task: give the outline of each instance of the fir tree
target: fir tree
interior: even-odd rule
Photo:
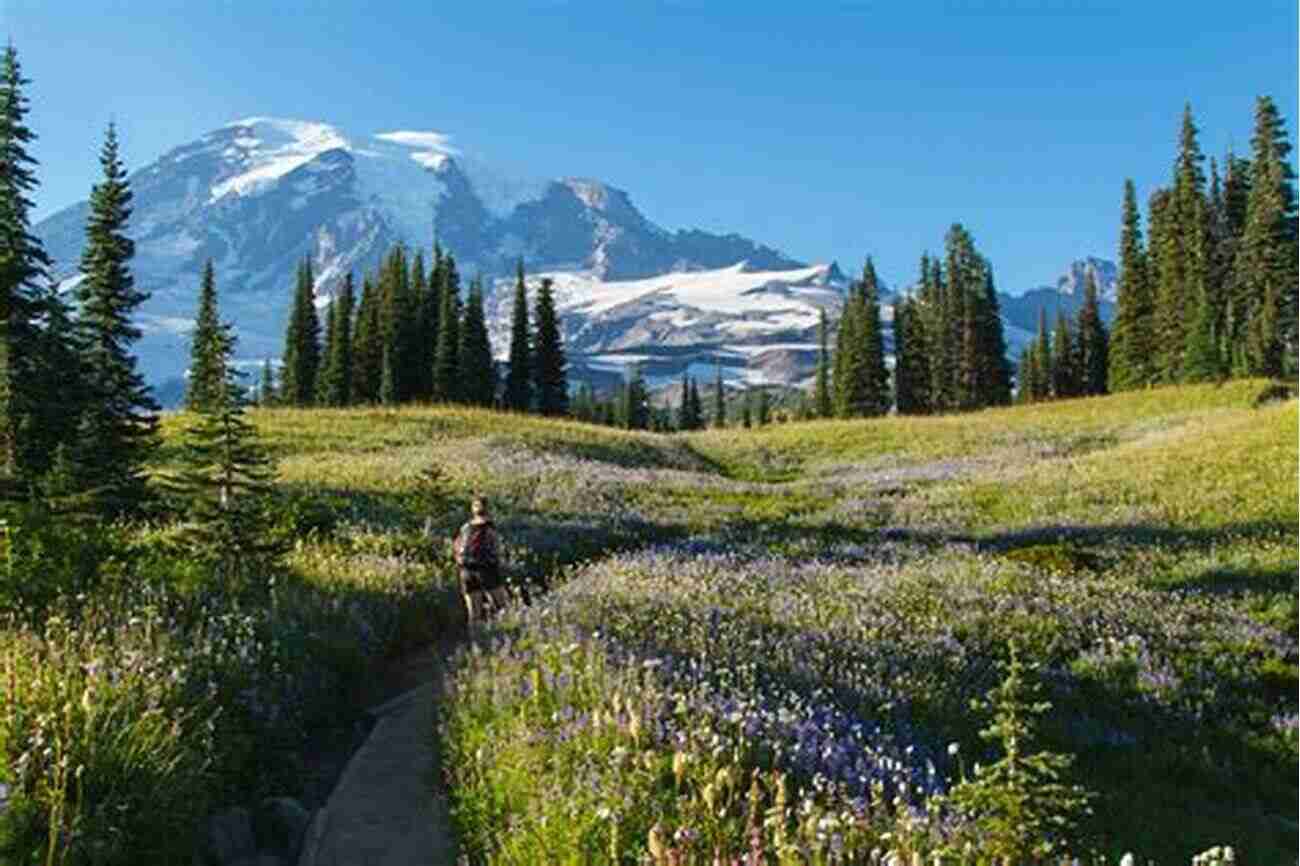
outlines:
[[[1196,137],[1197,131],[1188,104],[1184,111],[1179,141],[1179,153],[1175,168],[1174,185],[1170,195],[1167,229],[1157,241],[1153,229],[1152,248],[1159,261],[1155,321],[1159,335],[1157,350],[1158,374],[1163,381],[1180,381],[1189,324],[1188,310],[1194,308],[1204,289],[1207,258],[1205,236],[1206,205],[1204,194],[1204,177],[1200,164],[1203,160]]]
[[[119,157],[116,131],[110,123],[100,157],[104,179],[92,189],[81,270],[84,277],[77,288],[88,401],[78,429],[77,459],[86,489],[95,490],[99,506],[108,513],[122,513],[142,503],[146,490],[144,467],[157,444],[158,408],[138,371],[129,347],[142,333],[131,323],[131,316],[149,295],[136,289],[129,265],[135,246],[126,233],[132,195]]]
[[[22,439],[27,448],[20,462],[29,476],[37,476],[51,470],[54,453],[62,449],[65,458],[69,457],[76,435],[79,421],[88,403],[87,378],[83,365],[84,353],[77,322],[67,301],[60,295],[54,281],[47,281],[44,291],[36,296],[35,307],[41,326],[35,331],[34,354],[28,369],[37,394],[44,397],[29,402],[30,414]]]
[[[441,292],[441,307],[439,313],[439,333],[433,375],[433,398],[445,402],[455,402],[461,399],[458,379],[459,365],[460,325],[461,310],[459,278],[453,257],[449,254],[444,259]]]
[[[268,407],[274,405],[277,391],[273,366],[270,358],[266,358],[262,367],[261,376],[259,385],[258,402],[261,407]]]
[[[750,429],[752,425],[752,396],[750,388],[746,387],[743,394],[741,413],[741,424],[744,429]]]
[[[1011,371],[1006,356],[1007,350],[991,262],[980,256],[983,294],[975,293],[976,312],[973,317],[975,321],[978,344],[978,378],[976,388],[978,406],[993,406],[1004,405],[1010,402],[1011,386]]]
[[[1232,277],[1244,302],[1245,338],[1245,371],[1252,375],[1281,376],[1288,366],[1293,366],[1296,347],[1297,235],[1294,175],[1288,157],[1292,149],[1276,107],[1270,97],[1257,98],[1252,149],[1251,176],[1246,221]]]
[[[1039,374],[1036,368],[1036,352],[1033,346],[1023,348],[1019,358],[1016,382],[1016,402],[1020,404],[1027,404],[1035,401],[1035,383],[1038,378]]]
[[[330,357],[335,353],[336,333],[337,299],[332,297],[326,304],[324,315],[325,327],[325,334],[320,355],[320,364],[315,381],[315,393],[313,403],[319,406],[328,405],[326,399],[326,372]]]
[[[215,351],[210,364],[222,385],[216,398],[202,403],[182,437],[181,470],[167,485],[187,502],[188,515],[183,534],[193,555],[212,566],[215,578],[227,590],[239,591],[250,588],[253,581],[264,577],[284,548],[267,535],[264,502],[273,473],[270,461],[257,441],[256,431],[244,416],[244,405],[235,374],[229,363],[235,341],[228,324],[219,324],[212,341]]]
[[[353,398],[356,403],[370,404],[376,402],[379,396],[382,373],[382,339],[379,315],[379,306],[371,277],[367,274],[363,279],[363,286],[353,336]]]
[[[890,408],[889,373],[884,360],[883,328],[879,300],[879,283],[872,259],[868,257],[864,266],[862,281],[861,336],[863,343],[863,371],[865,390],[864,409],[867,416],[876,416],[886,414]]]
[[[1250,291],[1237,278],[1236,264],[1241,251],[1248,210],[1250,191],[1251,165],[1249,161],[1235,156],[1230,151],[1226,158],[1223,198],[1223,229],[1216,255],[1222,262],[1222,292],[1224,304],[1221,357],[1229,372],[1234,375],[1247,375],[1245,350]]]
[[[1083,395],[1099,395],[1107,393],[1108,352],[1108,335],[1100,316],[1097,287],[1093,272],[1089,270],[1085,278],[1083,303],[1077,315],[1076,331],[1077,335],[1077,372],[1078,392]]]
[[[432,299],[422,251],[417,249],[412,259],[410,279],[410,303],[412,315],[408,377],[409,391],[407,396],[409,400],[428,401],[431,393],[431,380],[434,356],[433,348],[436,341],[436,332],[432,327]]]
[[[838,328],[834,360],[833,385],[836,415],[841,418],[862,417],[868,414],[872,406],[872,396],[869,390],[869,362],[867,356],[866,322],[867,304],[863,283],[854,283],[842,312]]]
[[[379,291],[381,331],[383,340],[381,392],[385,381],[390,383],[389,393],[381,395],[382,402],[391,405],[406,401],[415,390],[410,377],[415,354],[413,323],[415,311],[409,292],[409,274],[405,247],[399,243],[388,254],[381,265],[377,286]]]
[[[342,286],[331,305],[333,339],[328,341],[329,349],[325,357],[321,380],[323,384],[321,403],[328,406],[339,407],[351,405],[353,399],[352,394],[353,358],[354,344],[352,332],[354,297],[353,273],[349,272],[345,276]]]
[[[895,400],[898,414],[920,414],[926,412],[929,375],[926,354],[924,326],[920,319],[920,310],[917,302],[912,296],[906,296],[896,305],[894,319],[895,366]]]
[[[640,365],[632,365],[622,397],[623,408],[622,413],[623,426],[627,429],[644,430],[650,427],[650,415],[647,388]]]
[[[681,431],[688,431],[694,428],[691,416],[690,387],[687,373],[683,372],[680,388],[681,398],[678,407],[676,428]]]
[[[1112,342],[1108,380],[1111,390],[1119,391],[1142,387],[1154,380],[1153,356],[1154,344],[1152,295],[1133,180],[1127,179],[1124,185],[1117,306],[1112,327]]]
[[[1047,328],[1045,310],[1040,306],[1037,337],[1034,347],[1034,357],[1031,371],[1034,375],[1031,386],[1031,401],[1036,401],[1044,399],[1050,395],[1050,387],[1054,362],[1051,349],[1050,334]]]
[[[457,355],[460,372],[458,378],[461,390],[461,399],[468,404],[489,407],[493,405],[496,394],[496,377],[485,319],[482,284],[481,279],[476,277],[471,283],[465,307],[463,323],[460,332],[461,343]]]
[[[703,429],[704,425],[702,403],[697,382],[692,376],[690,383],[690,391],[689,395],[691,408],[692,425],[691,429],[696,430]]]
[[[554,299],[551,279],[543,278],[537,295],[535,336],[533,344],[533,389],[536,396],[538,412],[548,416],[561,416],[567,413],[568,394],[565,356]]]
[[[210,258],[204,266],[201,282],[198,311],[191,339],[191,361],[185,401],[187,410],[200,411],[224,398],[225,384],[224,360],[221,353],[225,350],[221,324],[218,318],[215,279],[212,260]]]
[[[769,396],[766,388],[758,388],[757,406],[755,414],[758,426],[766,426],[770,421],[771,417]]]
[[[530,411],[532,403],[532,356],[526,287],[523,263],[521,258],[517,264],[516,280],[507,373],[503,401],[507,409],[522,412]]]
[[[320,357],[320,327],[314,301],[314,277],[309,258],[304,258],[297,270],[294,298],[286,333],[281,382],[283,400],[289,406],[308,406],[314,404],[316,379]]]
[[[30,82],[23,77],[14,45],[7,45],[0,68],[0,480],[15,480],[27,468],[39,471],[39,467],[24,467],[24,454],[38,458],[53,452],[52,431],[39,429],[40,403],[48,403],[53,393],[40,394],[41,374],[32,364],[42,358],[35,346],[38,287],[51,262],[38,238],[31,231],[31,194],[38,185],[34,170],[36,162],[27,149],[35,137],[25,122],[29,104],[22,87]]]
[[[819,352],[816,374],[815,397],[815,410],[817,417],[827,418],[831,417],[833,410],[830,386],[830,362],[828,344],[828,318],[824,307],[819,310],[819,326],[818,330]]]
[[[1070,322],[1064,311],[1058,308],[1057,319],[1053,334],[1052,356],[1055,360],[1051,374],[1051,394],[1059,399],[1076,396],[1079,392],[1078,374],[1075,344]]]

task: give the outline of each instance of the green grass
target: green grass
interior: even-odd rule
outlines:
[[[184,673],[175,684],[154,669],[133,669],[91,631],[54,663],[47,627],[34,615],[0,628],[0,652],[28,699],[29,715],[0,719],[0,781],[17,782],[12,767],[86,690],[82,667],[100,656],[122,667],[116,688],[102,693],[104,734],[142,757],[129,772],[111,750],[84,760],[103,803],[128,804],[156,789],[176,792],[178,823],[163,852],[130,835],[99,862],[163,862],[188,845],[183,824],[211,803],[251,802],[266,793],[294,793],[294,750],[313,726],[351,723],[352,702],[382,660],[461,629],[446,541],[474,492],[491,497],[515,572],[565,587],[556,599],[596,592],[590,605],[564,614],[610,634],[629,628],[645,639],[787,679],[801,689],[857,690],[857,647],[888,647],[895,669],[879,679],[909,689],[917,719],[973,751],[977,726],[961,702],[988,672],[920,647],[948,627],[972,659],[995,660],[1011,635],[1045,659],[1076,667],[1083,696],[1063,699],[1047,733],[1055,745],[1079,753],[1079,777],[1103,795],[1085,838],[1112,859],[1127,848],[1172,864],[1215,842],[1236,842],[1254,863],[1295,858],[1296,739],[1270,725],[1268,706],[1295,707],[1296,662],[1243,643],[1215,643],[1197,623],[1244,617],[1297,639],[1297,411],[1295,399],[1253,407],[1267,382],[1171,388],[945,417],[811,422],[665,436],[478,410],[426,407],[249,413],[278,462],[281,520],[296,542],[270,604],[209,594],[164,525],[124,529],[109,542],[114,558],[76,578],[92,604],[69,614],[123,624],[113,646],[159,645]],[[703,787],[729,760],[693,764],[676,779],[670,753],[595,771],[628,742],[612,731],[562,746],[538,734],[552,725],[499,701],[501,677],[516,662],[490,648],[453,678],[465,712],[448,721],[460,830],[471,849],[522,864],[580,855],[604,863],[612,843],[630,859],[643,850],[654,815],[704,815]],[[1087,655],[1073,612],[1113,597],[1143,599],[1130,627],[1158,632],[1163,608],[1188,612],[1197,643],[1159,650],[1187,670],[1217,670],[1254,690],[1230,722],[1179,730],[1177,743],[1147,739],[1160,728],[1122,655]],[[805,634],[828,660],[820,682],[803,670],[804,656],[742,652],[709,638],[707,602],[747,641]],[[583,686],[577,678],[549,710],[615,711],[609,695],[646,687],[639,670],[611,667]],[[1078,711],[1100,725],[1137,730],[1143,750],[1079,748],[1062,715]],[[613,842],[600,802],[563,794],[562,786],[595,774],[626,796],[628,821]],[[42,833],[57,787],[53,765],[29,763],[24,834]],[[692,569],[723,551],[762,552],[771,582],[735,582],[726,569],[699,576]],[[665,541],[687,551],[676,570],[660,574],[635,551]],[[54,542],[12,574],[72,575]],[[500,625],[516,645],[546,646],[545,630],[523,618]],[[158,472],[169,471],[184,415],[167,415]],[[153,700],[167,726],[151,727],[122,708]],[[821,577],[809,596],[789,581],[808,567]],[[208,743],[216,762],[199,768],[189,744]],[[720,843],[745,830],[724,821],[709,829]],[[560,643],[548,671],[574,673]],[[69,755],[88,755],[89,739],[72,737]],[[87,818],[85,827],[110,835],[109,825]],[[864,609],[879,610],[880,621],[855,620]],[[816,573],[822,560],[850,564]],[[68,862],[91,862],[83,847]],[[38,672],[65,670],[58,683]]]

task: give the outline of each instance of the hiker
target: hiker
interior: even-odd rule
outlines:
[[[503,579],[500,558],[499,539],[484,497],[475,497],[471,504],[471,519],[460,528],[453,541],[453,554],[460,571],[461,589],[465,602],[468,622],[472,624],[481,620],[486,612],[484,607],[489,603],[496,609],[501,609],[509,598],[509,591]]]

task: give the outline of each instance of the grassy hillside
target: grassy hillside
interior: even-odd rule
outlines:
[[[809,852],[936,851],[946,836],[991,850],[1000,842],[988,823],[941,808],[936,797],[1002,753],[978,736],[989,717],[969,706],[999,682],[1012,639],[1053,707],[1038,727],[1042,746],[1078,756],[1069,778],[1098,793],[1074,840],[1078,853],[1137,851],[1162,863],[1179,863],[1215,843],[1235,843],[1247,863],[1296,857],[1296,402],[1251,407],[1264,382],[1236,382],[935,418],[807,423],[666,437],[480,411],[451,409],[256,411],[252,417],[279,462],[274,527],[293,547],[267,594],[240,598],[215,590],[190,562],[165,511],[151,525],[68,532],[29,527],[7,538],[0,657],[16,698],[0,716],[0,781],[17,793],[0,819],[0,851],[47,838],[73,862],[168,863],[187,856],[193,829],[206,810],[272,793],[322,796],[294,757],[322,731],[349,726],[376,663],[462,629],[445,542],[474,491],[492,497],[515,578],[556,588],[484,629],[457,659],[443,728],[462,846],[476,863],[635,862],[648,848],[685,857],[796,845]],[[183,417],[168,417],[158,473],[169,471]],[[51,815],[79,820],[79,834],[48,833]]]

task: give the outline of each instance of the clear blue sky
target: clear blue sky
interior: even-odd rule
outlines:
[[[1253,0],[1208,4],[1138,0],[963,2],[512,2],[420,0],[412,3],[178,0],[0,0],[0,24],[18,48],[28,78],[39,168],[38,218],[86,196],[98,170],[95,156],[104,125],[115,117],[133,168],[228,121],[253,114],[321,119],[354,131],[428,129],[449,133],[459,148],[539,176],[591,175],[628,190],[644,214],[662,225],[739,232],[809,261],[837,260],[850,271],[872,254],[883,279],[894,285],[913,279],[922,250],[939,251],[947,225],[963,221],[994,265],[1000,289],[1017,292],[1051,280],[1071,259],[1089,254],[1115,258],[1123,178],[1133,177],[1142,196],[1169,176],[1183,103],[1191,101],[1205,153],[1248,152],[1254,98],[1267,93],[1277,101],[1294,139],[1297,104],[1297,10],[1295,0]]]

